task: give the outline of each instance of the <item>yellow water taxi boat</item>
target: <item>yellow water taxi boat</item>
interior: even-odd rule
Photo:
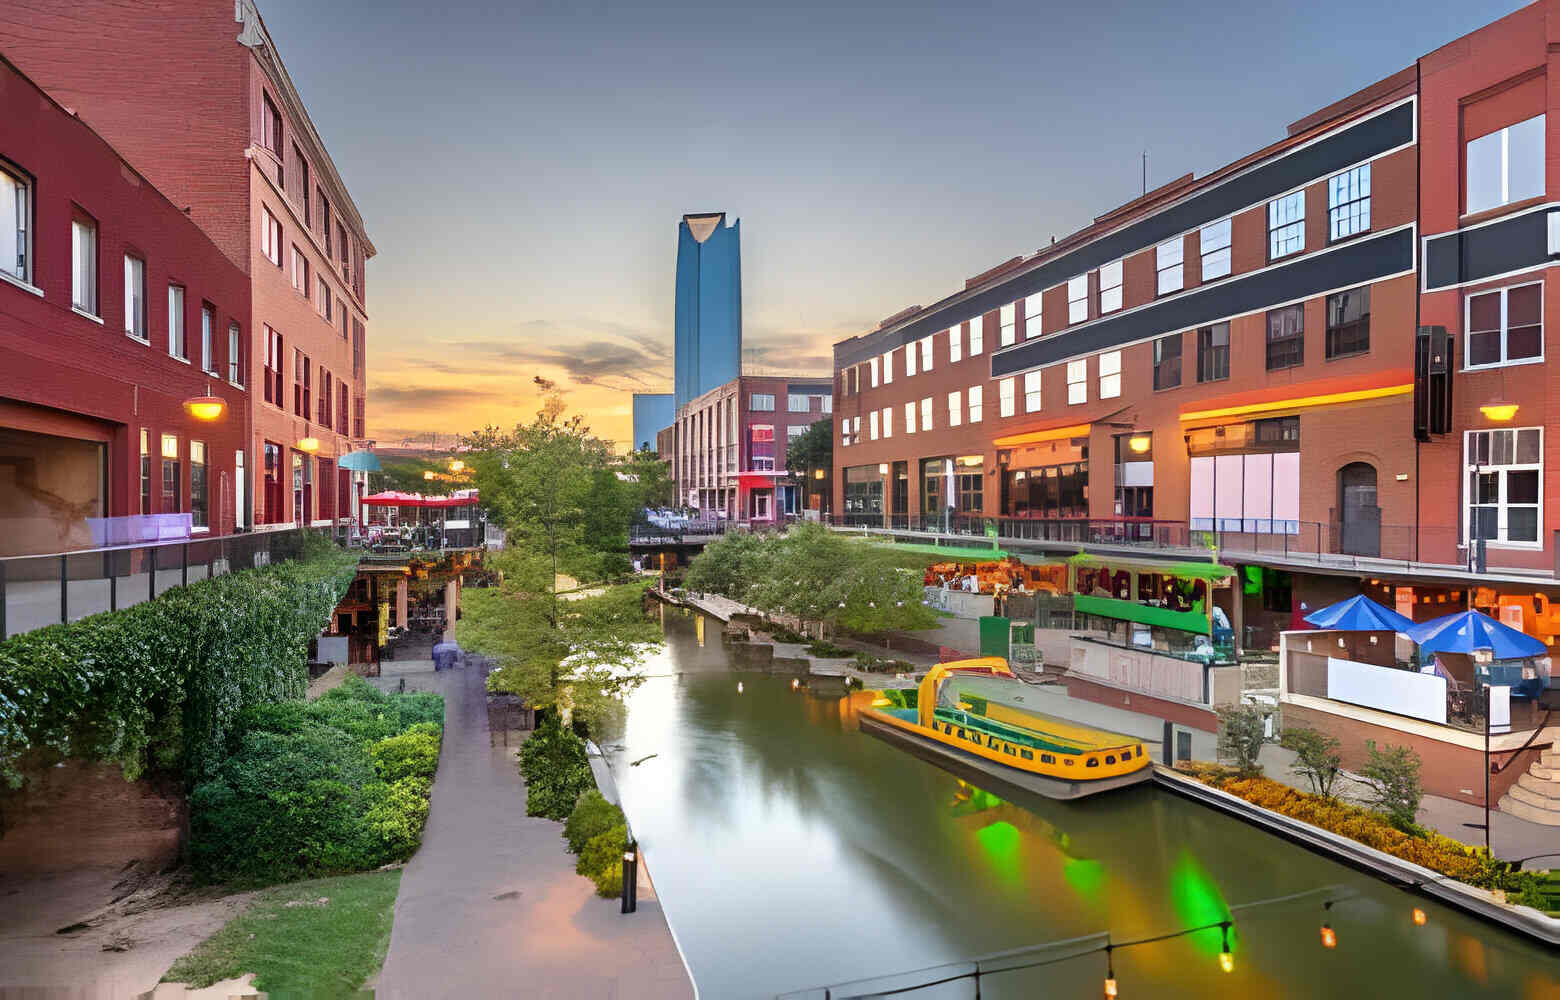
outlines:
[[[874,734],[920,745],[920,749],[938,748],[940,757],[967,755],[979,759],[979,771],[1013,779],[1013,771],[1039,780],[1019,780],[1014,783],[1052,797],[1071,798],[1149,778],[1151,759],[1143,741],[1032,712],[1013,704],[1005,691],[1025,688],[1002,657],[984,657],[935,665],[915,690],[876,692],[871,707],[861,711],[861,728]]]

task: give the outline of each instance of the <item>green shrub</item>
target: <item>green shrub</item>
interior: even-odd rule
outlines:
[[[0,782],[16,788],[23,779],[16,762],[30,749],[55,755],[117,762],[131,780],[151,766],[180,767],[192,783],[211,777],[220,763],[237,716],[249,706],[303,696],[307,686],[306,650],[355,574],[356,559],[326,543],[304,542],[301,549],[308,558],[224,575],[168,591],[153,601],[22,634],[0,643]]]
[[[363,814],[363,826],[378,856],[398,861],[408,859],[419,845],[429,810],[430,780],[416,776],[399,779],[389,784],[377,783],[364,787],[364,800],[367,806]]]
[[[1313,792],[1326,798],[1331,798],[1334,785],[1341,768],[1341,757],[1338,752],[1340,741],[1316,730],[1304,727],[1285,728],[1281,736],[1280,745],[1296,753],[1295,770],[1307,777]]]
[[[584,845],[577,858],[576,873],[589,877],[603,870],[609,865],[621,866],[622,858],[627,841],[626,825],[619,824],[590,838]]]
[[[418,778],[431,780],[436,769],[440,751],[440,731],[430,723],[417,723],[403,733],[382,739],[370,745],[369,752],[379,777],[382,781],[394,783],[406,778]]]
[[[580,795],[565,824],[563,833],[571,853],[579,854],[590,839],[617,826],[625,825],[625,816],[617,805],[610,803],[596,789],[591,789]]]
[[[822,640],[817,640],[810,643],[807,648],[809,653],[815,657],[828,659],[847,658],[856,656],[856,651]]]
[[[623,887],[623,868],[620,853],[617,861],[590,875],[591,880],[595,885],[597,895],[604,898],[615,898],[621,895]]]
[[[1242,705],[1216,709],[1219,722],[1217,741],[1217,751],[1221,759],[1233,760],[1239,771],[1244,775],[1260,774],[1262,769],[1257,759],[1265,739],[1263,718],[1260,710],[1253,706]]]
[[[561,820],[568,817],[582,793],[595,787],[583,741],[570,730],[563,727],[554,713],[543,720],[521,747],[519,768],[527,787],[527,814]]]
[[[1407,746],[1389,746],[1384,750],[1378,749],[1374,741],[1367,741],[1368,758],[1360,773],[1375,788],[1375,803],[1385,814],[1394,827],[1412,834],[1417,831],[1416,817],[1422,794],[1419,756]]]

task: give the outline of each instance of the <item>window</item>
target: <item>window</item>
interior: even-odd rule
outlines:
[[[1474,213],[1545,194],[1545,116],[1539,115],[1470,141],[1466,145],[1466,213]]]
[[[1123,304],[1122,294],[1123,272],[1123,263],[1119,260],[1102,266],[1099,270],[1099,312],[1103,314],[1120,310]]]
[[[243,345],[240,326],[236,323],[230,323],[228,334],[228,380],[231,384],[242,387],[245,383],[245,367],[243,363]]]
[[[1266,369],[1271,372],[1303,364],[1303,344],[1304,310],[1300,303],[1267,312],[1266,355]]]
[[[869,440],[876,441],[879,436],[879,411],[873,410],[868,413],[869,421]]]
[[[267,207],[262,206],[262,220],[261,247],[263,256],[278,267],[282,266],[282,247],[283,243],[280,224]]]
[[[950,363],[955,363],[961,360],[962,325],[956,324],[949,331],[949,359]]]
[[[804,394],[790,393],[787,396],[788,412],[795,412],[804,413],[809,412],[810,406],[810,397]]]
[[[983,386],[978,385],[970,387],[967,394],[968,404],[968,417],[971,424],[982,422],[983,416]]]
[[[162,498],[161,513],[173,513],[181,511],[179,446],[177,436],[165,434],[161,437],[162,473]]]
[[[948,427],[960,426],[962,422],[962,393],[958,390],[948,393]]]
[[[192,526],[197,529],[209,528],[208,513],[208,495],[205,447],[203,442],[190,441],[190,508],[192,516]]]
[[[1329,359],[1368,352],[1370,348],[1370,286],[1360,288],[1328,296],[1326,300],[1326,357]]]
[[[877,388],[879,381],[879,359],[875,357],[869,360],[869,388]]]
[[[904,347],[905,373],[907,377],[915,376],[916,372],[917,345],[913,344],[909,344]]]
[[[1156,249],[1157,293],[1161,295],[1180,290],[1183,286],[1184,241],[1181,237],[1159,245]]]
[[[999,347],[1012,346],[1016,341],[1017,302],[1013,302],[999,307]],[[978,353],[972,342],[972,354]]]
[[[292,284],[294,288],[302,293],[306,299],[310,296],[310,276],[308,259],[297,245],[292,246]]]
[[[168,351],[170,356],[182,360],[187,360],[188,356],[185,326],[185,290],[182,286],[170,284],[168,288]]]
[[[310,359],[295,347],[294,352],[294,400],[293,413],[309,420],[312,400],[312,371]]]
[[[1025,338],[1029,339],[1041,336],[1043,331],[1042,296],[1040,291],[1024,298],[1025,316]]]
[[[842,446],[849,446],[851,443],[851,422],[850,418],[846,417],[840,421],[840,441]]]
[[[1015,396],[1016,378],[1011,377],[999,380],[998,386],[999,390],[999,415],[1004,418],[1013,416],[1016,411],[1016,401]]]
[[[348,388],[346,382],[338,379],[337,384],[336,431],[344,436],[349,433],[349,401]],[[801,432],[806,430],[806,426],[798,426],[791,429]],[[343,509],[347,505],[343,504]]]
[[[922,372],[929,372],[933,370],[933,338],[930,336],[922,339],[919,343],[920,349],[920,367]]]
[[[1036,371],[1024,374],[1024,387],[1025,413],[1038,412],[1042,407],[1042,372]]]
[[[24,282],[30,282],[30,242],[32,205],[30,180],[20,172],[0,163],[0,271]]]
[[[365,437],[366,405],[365,397],[358,396],[354,398],[353,419],[353,436],[360,439]]]
[[[1229,377],[1230,350],[1229,324],[1225,322],[1198,329],[1198,382],[1218,381]]]
[[[339,257],[342,280],[351,285],[349,258],[349,246],[347,234],[344,225],[338,222],[337,227],[337,249]]]
[[[1537,546],[1540,542],[1540,485],[1542,481],[1542,431],[1539,427],[1465,432],[1465,459],[1468,478],[1467,513],[1464,526],[1466,539]]]
[[[143,341],[148,340],[145,264],[143,260],[127,254],[124,259],[125,287],[124,303],[125,309],[125,330],[128,335]]]
[[[329,286],[321,276],[318,281],[320,313],[328,323],[333,323],[333,308],[331,291]]]
[[[1098,360],[1099,386],[1099,399],[1116,398],[1121,395],[1121,352],[1117,350],[1100,354]]]
[[[1274,260],[1304,250],[1304,191],[1298,191],[1269,202],[1268,207],[1269,259]]]
[[[881,357],[882,377],[882,381],[884,385],[892,384],[894,378],[893,369],[893,354],[891,351],[884,353]]]
[[[268,94],[263,94],[262,135],[262,142],[265,148],[281,159],[283,147],[282,134],[282,118]]]
[[[969,323],[969,338],[968,355],[972,357],[981,354],[984,348],[984,315],[972,317]]]
[[[1068,302],[1068,324],[1073,324],[1085,321],[1088,317],[1088,303],[1087,298],[1088,282],[1087,275],[1081,275],[1068,280],[1066,287]]]
[[[264,400],[280,407],[284,406],[283,395],[283,371],[281,366],[283,355],[283,336],[268,326],[264,326],[266,353],[263,377],[265,382],[264,389]]]
[[[1177,333],[1157,339],[1153,346],[1154,376],[1154,390],[1160,390],[1173,388],[1181,386],[1181,370],[1182,336]]]
[[[749,410],[756,412],[770,412],[775,410],[775,395],[771,393],[751,393]]]
[[[1228,450],[1212,455],[1191,455],[1189,466],[1189,526],[1196,531],[1218,530],[1260,534],[1299,534],[1300,454],[1295,447],[1270,447],[1264,450],[1239,453]]]
[[[293,147],[293,158],[298,164],[301,183],[299,190],[301,205],[303,212],[304,224],[306,228],[312,226],[311,203],[311,193],[308,163],[300,147],[295,143]]]
[[[140,431],[140,508],[141,514],[149,514],[153,513],[151,506],[152,487],[151,482],[152,457],[149,448],[149,441],[150,433],[148,428],[142,427]]]
[[[1231,220],[1227,218],[1202,227],[1199,232],[1199,246],[1201,258],[1201,280],[1205,282],[1229,275],[1231,271]]]
[[[1468,296],[1465,302],[1465,366],[1475,367],[1541,359],[1543,355],[1542,282],[1510,287]]]
[[[932,411],[932,397],[925,397],[920,402],[920,426],[922,431],[931,431],[933,428]]]
[[[1081,404],[1087,402],[1087,363],[1086,358],[1074,361],[1068,362],[1066,372],[1068,400],[1069,405]]]
[[[905,430],[907,434],[915,434],[917,429],[916,420],[916,405],[914,401],[904,403],[905,413]]]
[[[324,366],[320,366],[318,384],[320,389],[317,404],[317,422],[327,428],[332,427],[331,406],[333,397],[331,380],[331,376]]]
[[[212,375],[216,374],[216,365],[214,353],[214,335],[215,315],[214,308],[208,304],[203,304],[201,312],[202,327],[201,332],[201,370]]]
[[[97,226],[93,221],[77,218],[72,221],[72,305],[76,309],[94,316],[98,316],[97,261]]]
[[[1329,178],[1329,239],[1335,241],[1370,230],[1370,164],[1367,163]]]
[[[820,398],[821,404],[821,412],[824,414],[832,414],[833,407],[832,402],[832,395],[825,395]]]
[[[808,428],[802,425],[789,425],[787,428],[787,442],[792,441],[806,432]],[[346,397],[343,391],[343,399]]]
[[[888,438],[892,437],[893,431],[893,410],[890,406],[882,409],[881,425],[882,423],[882,434],[884,438]]]

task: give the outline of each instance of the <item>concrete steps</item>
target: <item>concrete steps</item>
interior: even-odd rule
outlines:
[[[1541,753],[1539,760],[1531,765],[1528,772],[1519,776],[1518,780],[1500,800],[1498,804],[1500,811],[1537,823],[1560,827],[1560,751],[1548,750]]]

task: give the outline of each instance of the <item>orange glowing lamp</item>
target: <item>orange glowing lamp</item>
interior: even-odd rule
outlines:
[[[1519,408],[1518,404],[1501,401],[1480,405],[1480,412],[1488,419],[1495,422],[1507,422],[1513,419]]]
[[[1424,926],[1428,921],[1427,913],[1421,908],[1415,907],[1412,911],[1412,920],[1415,926]]]
[[[1146,453],[1150,449],[1152,442],[1152,438],[1148,435],[1134,435],[1128,439],[1128,444],[1131,451],[1138,454]]]
[[[1321,944],[1328,949],[1335,949],[1337,942],[1336,932],[1331,928],[1329,924],[1325,923],[1320,928]]]
[[[182,405],[185,412],[194,419],[207,422],[216,420],[222,417],[226,410],[226,402],[220,397],[212,395],[205,395],[187,399],[183,401]]]

